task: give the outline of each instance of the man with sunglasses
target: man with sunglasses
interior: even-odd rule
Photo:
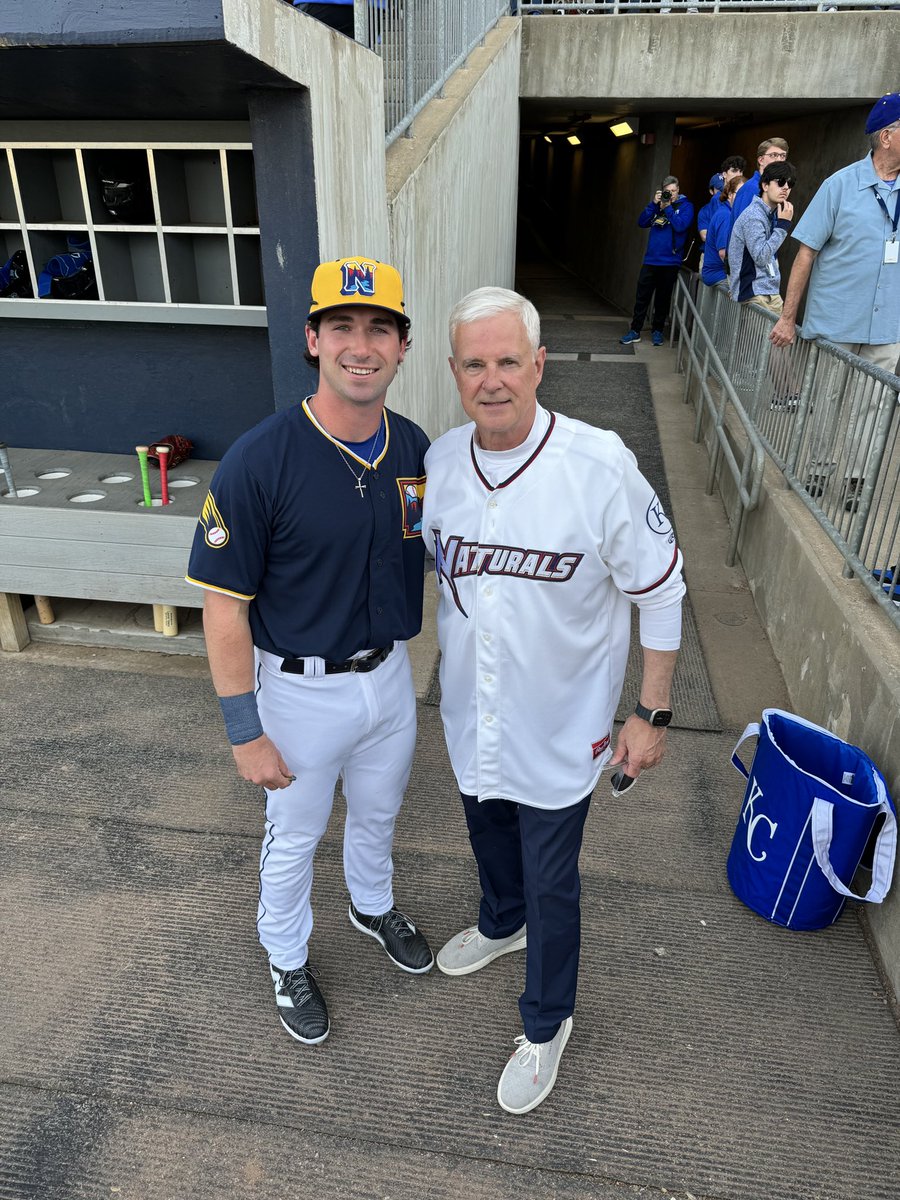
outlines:
[[[809,284],[802,334],[804,339],[825,338],[894,374],[900,364],[900,113],[900,91],[883,95],[871,109],[865,127],[870,153],[827,178],[817,190],[792,236],[799,244],[787,286],[783,313],[769,336],[776,346],[787,346],[795,340],[798,305]],[[842,471],[845,482],[845,507],[852,512],[861,493],[878,401],[877,388],[856,399],[845,416],[846,426],[860,431]],[[814,446],[807,490],[818,497],[836,467],[829,438],[827,446]],[[835,393],[817,398],[834,410],[839,397]]]
[[[775,312],[781,313],[780,275],[776,256],[788,232],[793,215],[793,207],[788,198],[795,181],[795,170],[789,162],[774,162],[765,168],[760,178],[759,191],[752,204],[738,217],[732,229],[728,250],[728,260],[730,265],[729,290],[732,299],[742,303],[757,302]]]

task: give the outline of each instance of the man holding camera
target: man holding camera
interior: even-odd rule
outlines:
[[[650,229],[648,244],[638,281],[634,310],[629,330],[619,339],[621,344],[628,345],[640,342],[643,325],[653,299],[652,332],[653,346],[662,346],[664,328],[676,279],[684,258],[684,246],[694,215],[693,204],[679,192],[679,182],[675,176],[667,176],[651,202],[638,217],[638,226]]]

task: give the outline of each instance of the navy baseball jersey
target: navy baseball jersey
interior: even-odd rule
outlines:
[[[421,628],[424,557],[421,521],[427,436],[414,422],[385,410],[384,447],[370,468],[326,433],[304,404],[276,413],[242,436],[227,452],[216,472],[199,519],[186,578],[191,583],[250,601],[249,618],[255,646],[283,657],[320,657],[340,662],[361,651],[411,639]]]

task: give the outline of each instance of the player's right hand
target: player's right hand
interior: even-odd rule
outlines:
[[[792,202],[786,200],[779,203],[779,219],[790,221],[793,219],[793,213],[794,211]]]
[[[276,790],[289,787],[295,778],[288,768],[276,745],[264,734],[253,741],[237,746],[232,746],[232,751],[239,774],[250,782],[271,790]]]
[[[776,322],[771,331],[769,337],[773,344],[780,347],[786,346],[792,344],[795,338],[796,328],[796,323],[782,315]]]
[[[661,190],[657,190],[654,195],[653,202],[658,205],[661,203],[662,194]]]

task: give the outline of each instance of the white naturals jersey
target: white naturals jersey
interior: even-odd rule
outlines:
[[[680,641],[681,558],[670,523],[632,455],[617,435],[538,408],[530,455],[494,488],[478,467],[471,423],[436,440],[426,455],[425,548],[434,553],[439,594],[438,629],[441,652],[441,709],[450,758],[460,790],[482,800],[499,797],[550,810],[577,803],[592,790],[611,752],[612,728],[629,652],[631,603],[641,607],[641,644],[656,650],[677,649]]]

